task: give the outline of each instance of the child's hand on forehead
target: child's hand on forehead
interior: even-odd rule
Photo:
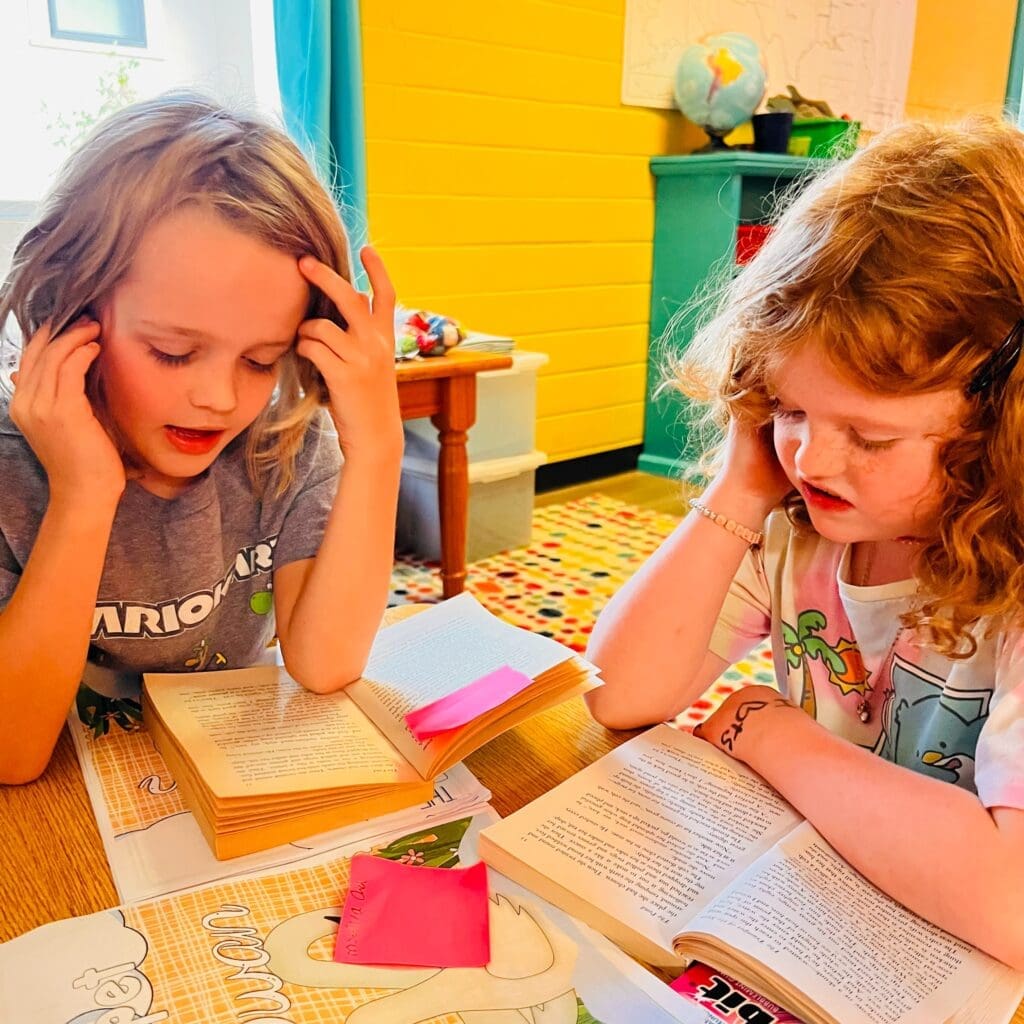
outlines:
[[[76,502],[118,500],[124,489],[126,480],[123,462],[112,440],[95,415],[85,390],[85,375],[101,351],[99,339],[100,325],[96,320],[82,318],[52,338],[48,323],[35,333],[23,351],[19,369],[12,377],[15,388],[10,404],[10,416],[27,440],[47,473],[51,499],[71,498]]]
[[[357,291],[348,281],[311,255],[302,256],[297,264],[304,276],[333,302],[347,323],[346,329],[327,319],[305,320],[298,329],[297,352],[318,367],[330,393],[330,411],[338,431],[341,448],[347,460],[364,457],[372,458],[389,457],[401,452],[402,434],[394,360],[394,323],[395,293],[380,256],[368,246],[359,253],[372,287],[372,297]]]

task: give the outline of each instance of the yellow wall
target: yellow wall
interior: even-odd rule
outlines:
[[[938,120],[954,119],[969,113],[1000,114],[1005,94],[1017,0],[973,0],[968,7],[960,0],[917,0],[917,19],[906,107],[907,116]]]
[[[386,256],[402,303],[447,313],[473,329],[515,336],[519,346],[551,356],[538,384],[538,446],[556,461],[641,442],[653,222],[653,189],[647,164],[650,155],[691,150],[704,136],[673,112],[622,106],[620,98],[625,0],[447,0],[361,0],[370,237]],[[968,19],[956,0],[920,0],[908,105],[912,115],[948,116],[969,109],[998,109],[1004,90],[1016,0],[975,0]]]

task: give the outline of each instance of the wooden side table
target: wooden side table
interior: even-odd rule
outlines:
[[[463,591],[465,584],[468,494],[467,432],[476,419],[476,373],[512,367],[512,357],[506,354],[461,352],[457,349],[441,357],[399,363],[396,368],[400,406],[403,420],[429,416],[439,433],[438,482],[441,549],[441,572],[443,595],[446,599]]]

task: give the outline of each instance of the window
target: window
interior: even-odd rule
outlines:
[[[122,105],[177,87],[192,87],[229,102],[247,103],[272,115],[279,112],[271,1],[267,0],[135,0],[131,3],[107,0],[0,0],[0,95],[10,98],[4,105],[3,140],[6,153],[17,153],[17,159],[0,160],[0,277],[6,272],[13,245],[33,217],[37,201],[46,191],[59,165],[93,124]],[[66,34],[54,39],[47,11],[57,12],[56,30]],[[144,39],[145,47],[125,45],[132,40]],[[132,24],[130,8],[139,14]]]
[[[109,44],[145,48],[147,43],[145,12],[142,0],[48,0],[49,30],[52,38],[102,44]]]

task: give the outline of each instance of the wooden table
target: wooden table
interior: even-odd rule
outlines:
[[[456,349],[441,357],[399,363],[396,368],[402,420],[430,416],[439,433],[440,447],[438,463],[438,477],[442,588],[445,599],[463,591],[466,572],[466,552],[468,487],[467,432],[476,419],[476,373],[512,367],[512,357],[506,354],[462,352]]]
[[[36,783],[23,787],[0,787],[0,816],[4,829],[0,858],[0,942],[54,919],[91,913],[118,903],[70,737],[64,730],[47,773]],[[497,738],[466,760],[467,765],[492,793],[492,804],[503,817],[522,806],[637,733],[611,733],[594,723],[579,697],[538,716]],[[1024,1003],[1013,1017],[1012,1024],[1024,1024]]]

